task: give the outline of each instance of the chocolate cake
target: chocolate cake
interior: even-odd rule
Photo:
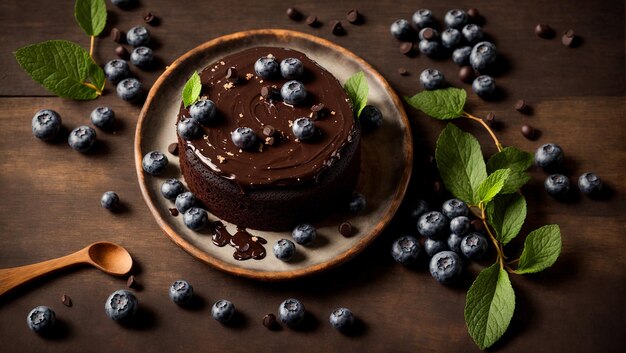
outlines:
[[[360,126],[355,118],[350,101],[342,86],[335,77],[301,52],[276,47],[256,47],[236,53],[206,67],[200,73],[202,86],[201,99],[210,99],[216,108],[215,121],[201,127],[201,134],[190,140],[183,140],[179,133],[178,142],[181,171],[189,188],[211,213],[220,218],[241,227],[265,230],[287,230],[302,222],[312,222],[345,205],[356,184],[360,169]],[[274,59],[278,63],[287,58],[299,58],[305,70],[298,79],[306,87],[306,99],[298,104],[288,104],[281,99],[280,88],[290,80],[279,75],[264,79],[255,72],[255,62],[262,57]],[[252,128],[257,141],[252,148],[238,148],[231,138],[232,132],[241,127]],[[294,121],[304,116],[314,123],[315,137],[300,141],[292,131]],[[181,104],[178,121],[191,119],[190,110]]]

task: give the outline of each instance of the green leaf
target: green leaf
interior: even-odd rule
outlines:
[[[87,35],[92,36],[97,36],[101,33],[105,26],[107,18],[106,6],[104,0],[75,0],[74,16],[77,22]]]
[[[511,169],[511,172],[501,191],[504,194],[513,193],[518,190],[530,180],[530,176],[525,172],[533,163],[534,158],[533,154],[520,150],[514,147],[505,147],[502,151],[492,155],[487,164],[487,171],[491,173],[499,169]]]
[[[89,67],[89,74],[88,72],[89,81],[100,91],[104,90],[105,80],[105,75],[103,69],[92,60]]]
[[[474,205],[478,203],[474,198],[475,192],[479,186],[487,177],[486,169],[479,143],[473,135],[463,132],[453,124],[448,124],[439,137],[437,141],[435,155],[439,171],[445,186],[454,196],[466,202]]]
[[[93,61],[83,48],[72,42],[61,40],[52,40],[27,46],[17,50],[15,55],[19,64],[34,80],[59,97],[82,100],[96,99],[101,92],[86,84],[85,81],[91,72],[97,75],[92,67]],[[93,79],[99,81],[99,76]]]
[[[521,194],[514,193],[509,195],[497,195],[486,207],[486,213],[490,224],[494,230],[496,239],[501,243],[505,245],[513,239],[519,234],[520,230],[524,223],[527,212],[527,207],[525,199]]]
[[[508,178],[511,171],[510,169],[501,169],[497,170],[491,174],[480,184],[476,190],[475,200],[476,200],[485,204],[489,203],[501,190],[505,183]]]
[[[526,172],[516,171],[511,171],[500,192],[502,194],[509,194],[517,192],[518,190],[530,180],[530,176]]]
[[[520,259],[518,268],[515,272],[520,274],[525,273],[534,273],[539,272],[553,265],[557,259],[560,253],[562,244],[561,239],[560,229],[558,225],[546,225],[530,233],[527,237],[524,244],[524,248]]]
[[[468,291],[466,299],[464,314],[469,333],[480,349],[486,349],[495,343],[504,333],[508,327],[514,312],[515,304],[515,294],[511,285],[507,272],[500,267],[499,263],[496,263],[486,269],[482,270]]]
[[[202,86],[199,74],[195,70],[186,83],[183,90],[182,94],[183,100],[185,107],[187,107],[194,103],[198,98],[200,94]]]
[[[454,119],[463,116],[463,110],[466,100],[466,90],[457,88],[451,87],[450,88],[428,91],[424,91],[417,94],[412,97],[404,97],[407,103],[413,107],[436,119],[444,120]]]
[[[344,84],[344,88],[348,95],[352,103],[353,107],[357,117],[359,117],[363,109],[367,103],[368,96],[369,92],[369,87],[367,81],[365,77],[364,72],[360,71],[359,72],[350,77]]]

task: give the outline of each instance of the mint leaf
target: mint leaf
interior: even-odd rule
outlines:
[[[367,103],[368,96],[369,92],[369,87],[367,81],[365,77],[364,72],[360,71],[359,72],[350,77],[344,84],[344,88],[348,95],[352,103],[353,108],[357,117],[359,117],[363,109]]]
[[[101,33],[105,26],[107,18],[106,6],[104,0],[76,0],[75,4],[74,15],[77,22],[87,35],[92,36],[97,36]]]
[[[520,150],[514,147],[505,147],[502,151],[492,155],[487,164],[487,171],[490,173],[494,172],[495,170],[509,168],[511,172],[501,191],[504,194],[514,193],[518,190],[530,180],[530,176],[525,172],[533,163],[534,158],[533,154]]]
[[[511,169],[501,169],[497,170],[491,174],[480,184],[476,190],[476,193],[474,197],[476,201],[486,204],[490,202],[501,190],[509,176]]]
[[[511,320],[515,306],[515,294],[511,285],[507,272],[500,267],[499,263],[496,263],[486,269],[482,270],[468,291],[466,299],[464,314],[469,333],[480,349],[486,349],[492,345],[504,334]]]
[[[81,100],[95,99],[102,92],[85,82],[91,70],[97,76],[96,70],[91,68],[93,61],[83,48],[72,42],[61,40],[52,40],[27,46],[17,50],[15,56],[19,64],[34,80],[59,97]],[[99,75],[91,80],[98,81]],[[97,82],[91,82],[97,86]]]
[[[436,119],[444,120],[454,119],[463,116],[463,110],[466,100],[466,90],[457,88],[451,87],[450,88],[428,91],[424,91],[417,94],[412,97],[404,97],[407,103],[413,107]]]
[[[486,207],[486,212],[489,223],[495,232],[496,240],[505,245],[517,236],[525,220],[527,212],[527,207],[525,199],[521,194],[515,193],[508,195],[497,195]]]
[[[479,186],[487,177],[486,169],[479,143],[473,135],[463,132],[453,124],[448,124],[441,133],[437,141],[435,155],[439,171],[445,186],[454,196],[470,204],[474,205],[478,203],[475,199],[474,195]]]
[[[100,92],[104,89],[105,81],[105,75],[103,69],[99,66],[92,60],[91,61],[88,74],[89,80]]]
[[[187,107],[194,103],[198,98],[200,94],[202,86],[199,74],[195,70],[186,83],[183,90],[182,94],[183,100],[185,107]]]
[[[532,273],[539,272],[553,265],[557,259],[560,253],[562,244],[561,240],[560,229],[558,225],[546,225],[530,233],[527,237],[524,244],[524,248],[520,259],[518,268],[515,272],[520,274],[527,273]]]

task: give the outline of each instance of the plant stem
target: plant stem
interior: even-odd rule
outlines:
[[[95,36],[90,36],[90,46],[89,55],[93,60],[93,53],[95,41]]]
[[[472,120],[476,121],[482,125],[487,131],[490,135],[494,141],[498,151],[502,151],[503,148],[502,145],[496,136],[491,128],[487,125],[483,119],[474,116],[466,112],[463,112],[463,116]]]
[[[487,222],[484,204],[483,206],[481,202],[480,206],[481,213],[481,219],[490,239],[494,245],[496,249],[497,255],[497,260],[500,264],[501,268],[504,268],[507,272],[511,273],[515,272],[503,261],[507,258],[504,254],[502,246],[500,242],[496,239],[491,230]]]
[[[102,91],[92,84],[88,82],[82,82],[82,86],[83,85],[92,89],[95,90],[97,95],[100,96],[102,93]]]

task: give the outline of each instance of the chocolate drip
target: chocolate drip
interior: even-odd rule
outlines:
[[[230,234],[225,227],[222,222],[218,221],[214,223],[214,232],[212,238],[214,244],[220,247],[222,247],[229,243],[235,250],[233,257],[237,260],[241,261],[250,259],[250,258],[258,260],[263,259],[266,255],[266,251],[263,244],[267,244],[266,239],[258,236],[254,236],[248,232],[243,228],[237,227],[237,232],[233,235]]]

